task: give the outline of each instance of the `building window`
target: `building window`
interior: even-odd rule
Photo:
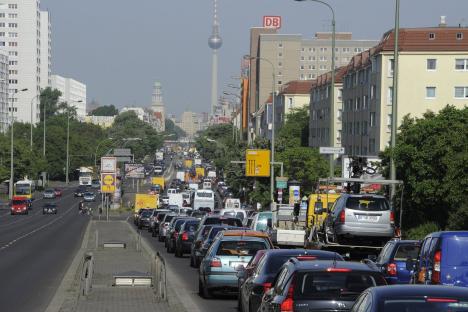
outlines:
[[[388,62],[388,77],[393,77],[394,67],[394,61],[393,59],[389,59]]]
[[[429,99],[434,99],[436,96],[436,87],[426,87],[426,98]]]
[[[367,128],[367,121],[363,121],[362,124],[362,135],[366,135],[368,134],[367,131],[368,131]]]
[[[278,76],[282,76],[282,72],[280,70],[277,75]]]
[[[5,18],[5,13],[0,13],[0,18]]]
[[[468,87],[455,87],[455,98],[460,99],[468,98]]]
[[[10,23],[7,25],[11,28],[17,28],[18,26],[18,24],[16,23]]]
[[[392,105],[393,99],[393,87],[388,87],[387,96],[387,103],[388,105]]]
[[[327,61],[327,60],[326,56],[320,56],[319,60],[322,61]]]
[[[300,70],[304,70],[304,65],[301,65],[300,68]]]
[[[321,49],[320,47],[320,52],[327,52],[327,48],[326,47],[322,47]]]
[[[278,62],[278,67],[282,67],[282,62]]]
[[[18,9],[17,4],[8,4],[8,8],[11,9],[17,9],[17,7]]]
[[[375,139],[369,139],[369,151],[370,153],[374,153],[375,151],[376,146],[375,145]]]
[[[457,41],[458,40],[462,40],[463,38],[463,33],[457,33],[456,36]]]
[[[341,50],[345,53],[349,53],[350,52],[350,48],[344,48]]]
[[[363,103],[362,107],[363,109],[367,109],[368,107],[368,97],[369,96],[365,95],[363,97]]]
[[[304,74],[301,74],[300,77],[301,80],[304,80]]]
[[[343,113],[342,109],[338,109],[337,118],[339,120],[343,119],[342,118],[342,113]]]
[[[283,56],[282,52],[279,52],[278,55],[278,57],[282,57]]]
[[[371,88],[371,99],[375,99],[376,95],[376,85],[372,85]]]
[[[293,98],[289,97],[291,98],[288,98],[288,108],[291,109],[292,109],[293,105]]]
[[[435,33],[429,33],[429,38],[430,40],[434,40],[435,38]]]
[[[278,81],[278,85],[281,85],[282,83],[282,81]]]
[[[283,45],[281,41],[279,44],[278,42],[278,47],[281,48],[283,47]]]
[[[301,56],[301,61],[304,61],[305,60],[304,56]]]
[[[431,70],[432,71],[436,70],[437,62],[437,60],[435,59],[427,59],[427,70]]]
[[[376,113],[374,112],[370,112],[370,124],[369,122],[370,127],[374,127],[376,124]]]
[[[464,71],[468,70],[468,59],[456,59],[455,62],[455,70]]]

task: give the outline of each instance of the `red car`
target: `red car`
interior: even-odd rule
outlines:
[[[14,196],[12,199],[10,206],[11,210],[11,215],[20,214],[28,214],[29,210],[29,202],[27,198],[26,197]]]
[[[57,188],[54,189],[55,195],[57,197],[61,197],[62,195],[62,190]]]

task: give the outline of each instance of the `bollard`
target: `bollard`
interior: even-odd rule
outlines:
[[[95,232],[95,245],[96,243],[95,249],[98,250],[99,246],[99,238],[98,229],[96,229]]]
[[[92,281],[94,268],[94,264],[93,253],[89,252],[85,254],[84,259],[82,277],[82,281],[84,278],[84,285],[82,294],[85,296],[88,296],[92,287]]]

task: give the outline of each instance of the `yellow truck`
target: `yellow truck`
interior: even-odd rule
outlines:
[[[165,187],[165,178],[162,176],[156,176],[158,177],[153,177],[152,180],[152,185],[160,185],[162,191],[164,191]]]
[[[334,203],[340,195],[336,193],[328,194],[321,194],[318,193],[309,195],[309,201],[307,211],[307,220],[306,224],[307,228],[311,229],[315,226],[317,229],[322,227],[323,222],[326,218],[328,214],[328,209],[332,207]]]
[[[134,209],[136,213],[140,209],[145,208],[150,209],[154,209],[158,208],[159,199],[159,195],[157,194],[153,195],[147,194],[135,194],[135,205]]]
[[[196,175],[199,180],[203,179],[205,176],[205,168],[201,167],[196,167]]]
[[[193,160],[191,159],[185,159],[184,164],[184,165],[186,169],[190,169],[193,165]]]

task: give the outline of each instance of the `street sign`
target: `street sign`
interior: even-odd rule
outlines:
[[[281,16],[264,16],[263,19],[263,27],[266,28],[270,28],[277,29],[281,28]]]
[[[245,175],[249,177],[270,177],[270,150],[254,150],[250,149],[246,151],[246,164]]]
[[[339,154],[341,155],[345,153],[344,147],[320,147],[319,149],[319,153],[322,154]]]
[[[287,189],[287,185],[288,179],[287,177],[276,177],[276,188],[279,189]]]
[[[116,174],[114,173],[102,173],[101,176],[101,182],[102,180],[101,187],[101,192],[104,193],[114,193],[116,188]]]
[[[101,172],[106,173],[115,173],[116,171],[117,165],[117,161],[115,157],[101,157]]]
[[[127,178],[144,179],[145,175],[144,169],[144,165],[142,164],[138,164],[129,163],[125,164],[125,177]]]
[[[297,202],[300,201],[301,197],[300,196],[300,186],[296,185],[290,185],[289,188],[289,204],[292,205]]]

